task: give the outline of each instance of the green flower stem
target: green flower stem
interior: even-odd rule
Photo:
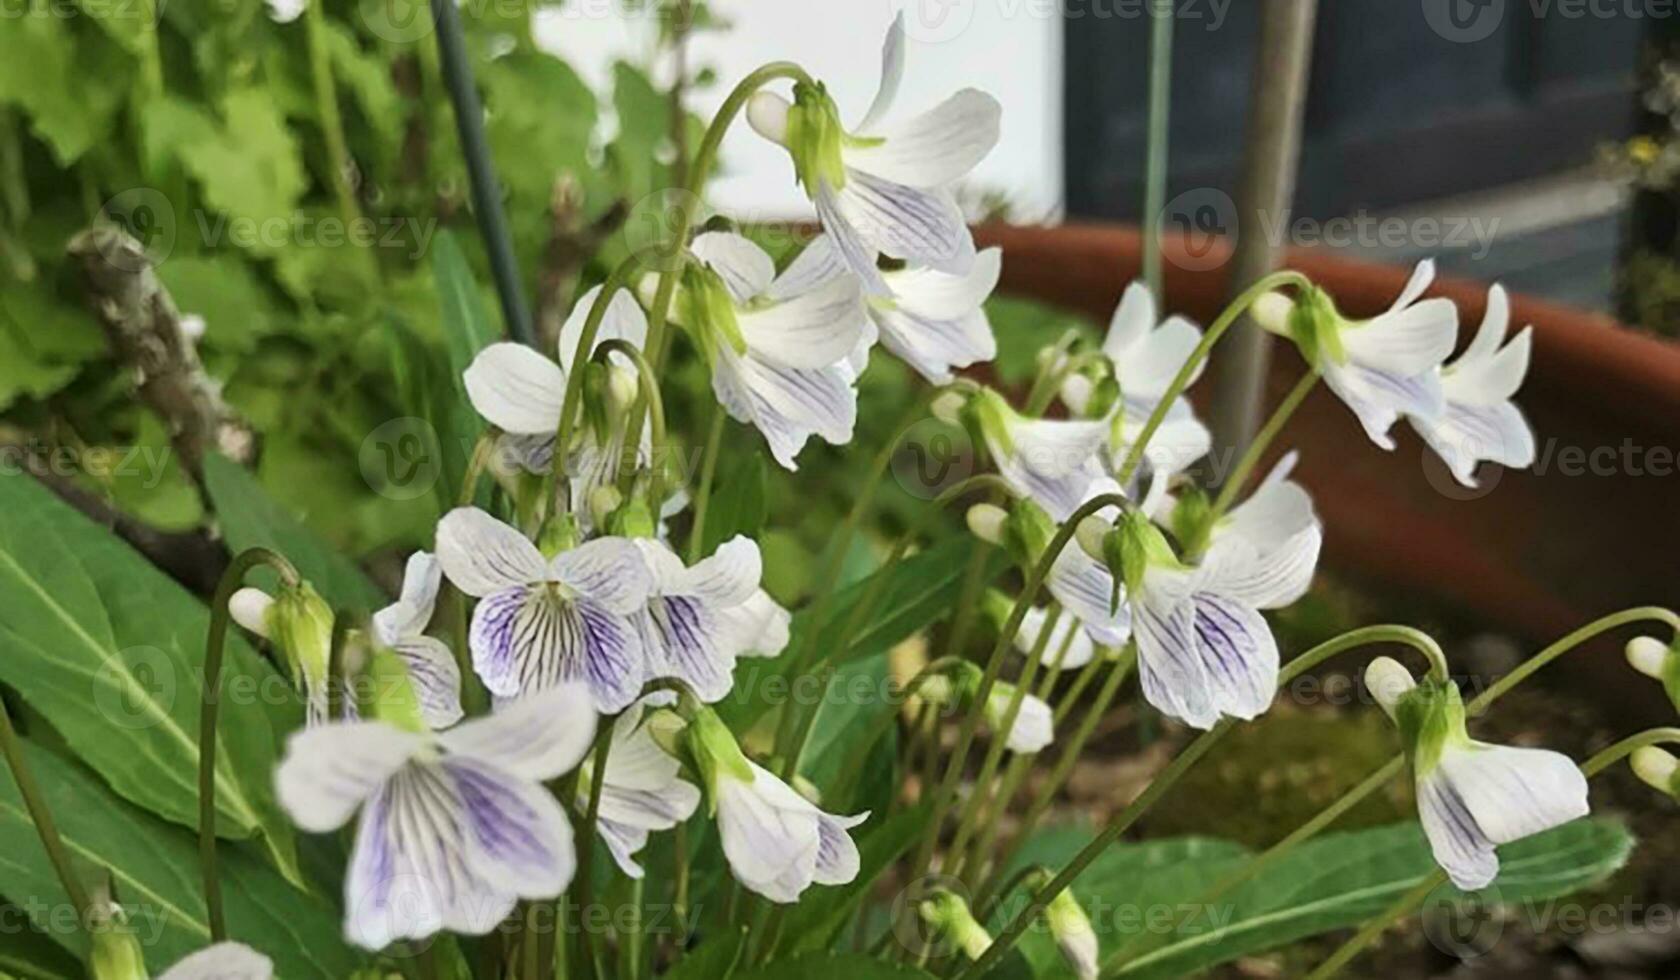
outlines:
[[[633,287],[632,278],[642,269],[643,255],[633,252],[610,273],[585,318],[571,362],[574,369],[567,373],[560,414],[557,426],[550,478],[557,490],[565,476],[566,452],[574,433],[580,407],[585,372],[581,368],[591,357],[603,320],[612,300],[619,290]],[[627,440],[626,445],[640,445]],[[578,501],[570,503],[575,509]]]
[[[656,522],[663,503],[663,473],[664,455],[669,449],[664,408],[656,373],[642,351],[626,340],[614,338],[601,342],[594,354],[594,361],[606,364],[610,355],[616,353],[628,359],[634,364],[639,380],[639,397],[647,403],[650,431],[650,471],[648,481],[648,504]],[[639,450],[626,443],[622,452],[633,459]],[[697,512],[697,519],[704,516]]]
[[[341,219],[349,229],[358,226],[362,216],[350,179],[354,164],[348,148],[328,46],[328,28],[324,0],[309,0],[304,14],[309,62],[318,118],[323,132],[330,178]],[[380,269],[371,252],[363,250],[363,254],[376,277]]]
[[[1071,738],[1058,757],[1049,777],[1034,798],[1021,825],[1024,829],[1037,826],[1061,789],[1066,784],[1085,746],[1136,664],[1136,646],[1128,643],[1117,661],[1111,665],[1103,684]],[[977,891],[977,905],[988,914],[993,901],[1003,894],[995,889],[997,874],[1007,867],[1026,839],[1026,833],[1019,833],[1003,850],[994,864],[991,879],[985,881]],[[1070,705],[1073,700],[1071,696],[1063,705]]]
[[[1145,282],[1158,301],[1164,301],[1164,274],[1160,236],[1166,201],[1168,178],[1173,41],[1175,16],[1172,0],[1151,0],[1152,16],[1149,68],[1142,269]]]
[[[1188,745],[1163,772],[1156,776],[1142,794],[1113,819],[1105,829],[1064,867],[1049,884],[1039,890],[982,958],[963,971],[956,977],[981,976],[1011,948],[1038,914],[1093,861],[1137,822],[1187,772],[1237,724],[1228,717]],[[1447,675],[1444,655],[1431,637],[1407,626],[1373,626],[1355,630],[1321,644],[1298,657],[1280,671],[1279,689],[1334,655],[1368,644],[1394,642],[1411,645],[1430,660],[1432,674],[1444,679]]]
[[[1307,980],[1327,980],[1335,976],[1391,926],[1412,913],[1438,888],[1448,880],[1446,873],[1437,869],[1380,915],[1367,923],[1308,976]],[[1680,743],[1680,728],[1667,727],[1648,730],[1625,739],[1596,754],[1579,767],[1589,780],[1640,748],[1652,745]]]
[[[1250,307],[1264,294],[1285,286],[1308,287],[1311,281],[1298,272],[1283,270],[1265,276],[1236,298],[1212,324],[1184,363],[1155,408],[1138,437],[1130,447],[1117,476],[1118,482],[1123,486],[1128,485],[1143,460],[1144,452],[1172,406],[1188,387],[1198,368],[1206,359],[1214,346]]]
[[[199,736],[199,845],[204,895],[212,941],[220,942],[228,938],[220,886],[215,822],[217,736],[225,642],[231,620],[228,604],[232,596],[243,584],[246,575],[257,567],[267,565],[278,573],[284,587],[296,587],[301,581],[296,569],[282,556],[265,548],[252,548],[235,557],[219,581],[211,603],[211,615],[205,653]]]
[[[1202,533],[1203,540],[1220,519],[1227,513],[1269,447],[1322,378],[1317,372],[1309,369],[1286,396],[1257,435],[1222,486]],[[1198,541],[1193,551],[1198,553],[1203,549]]]
[[[691,871],[691,861],[688,837],[688,821],[682,821],[674,828],[673,843],[674,854],[673,917],[679,933],[671,951],[670,961],[673,968],[683,958],[689,939],[687,928]]]
[[[476,442],[456,500],[456,506],[463,507],[472,505],[477,496],[478,485],[484,471],[487,467],[501,432],[494,427],[489,427],[481,434]]]
[[[959,816],[949,853],[953,859],[948,875],[960,880],[967,867],[967,847],[971,838],[979,829],[978,822],[988,802],[997,771],[1007,748],[1007,735],[1011,733],[1049,645],[1049,641],[1063,614],[1060,604],[1052,603],[1042,629],[1015,684],[1014,693],[991,737],[978,778]],[[973,705],[971,710],[984,711],[984,702]]]
[[[621,938],[620,975],[623,980],[638,980],[640,969],[642,948],[644,942],[642,912],[645,878],[637,878],[631,882],[631,892],[628,905],[629,917],[626,934]]]
[[[723,434],[727,426],[728,414],[721,404],[715,405],[702,460],[701,470],[695,496],[693,520],[688,551],[688,561],[691,565],[703,558],[704,533]]]
[[[1053,564],[1072,540],[1080,523],[1087,517],[1109,507],[1128,509],[1134,505],[1124,494],[1101,494],[1081,505],[1060,527],[1037,562],[1028,572],[1021,592],[1008,619],[1000,630],[974,698],[975,709],[967,712],[959,728],[957,740],[941,781],[934,795],[928,830],[918,850],[910,878],[920,877],[930,866],[944,820],[952,804],[981,715],[978,706],[985,704],[999,675],[1008,650],[1028,611],[1035,602]]]
[[[582,827],[578,835],[576,847],[579,858],[579,866],[577,887],[578,905],[582,914],[580,936],[587,959],[593,964],[595,980],[606,980],[607,975],[603,967],[603,955],[598,938],[594,936],[588,924],[594,917],[592,906],[594,899],[593,879],[595,842],[598,836],[599,814],[614,726],[611,718],[602,718],[603,727],[596,736],[588,799]]]
[[[25,806],[55,873],[68,898],[77,911],[78,923],[86,928],[91,899],[85,885],[77,875],[73,864],[37,782],[23,755],[21,740],[15,730],[2,698],[0,698],[0,751],[4,756]]]
[[[856,500],[826,549],[822,568],[816,580],[816,598],[809,621],[819,625],[826,621],[835,598],[846,555],[863,520],[872,507],[875,495],[887,472],[899,444],[912,428],[923,420],[938,392],[931,389],[908,408],[892,438],[880,448],[872,462]],[[801,632],[796,646],[790,654],[788,677],[801,678],[813,666],[811,662],[816,653],[817,629]],[[796,735],[801,713],[791,703],[785,711],[777,730],[774,745],[777,754],[786,758],[787,748]]]
[[[1198,904],[1211,903],[1270,867],[1296,848],[1332,825],[1343,815],[1401,775],[1405,766],[1405,755],[1397,755],[1311,820],[1216,884],[1198,900]],[[1468,704],[1466,711],[1472,715],[1480,714],[1533,673],[1568,652],[1606,632],[1639,622],[1656,621],[1672,626],[1680,625],[1680,617],[1668,609],[1657,607],[1639,607],[1609,615],[1582,627],[1551,644]],[[1142,962],[1143,955],[1170,937],[1162,936],[1140,939],[1135,952],[1125,947],[1104,963],[1103,975],[1111,975],[1123,965]]]
[[[835,798],[842,799],[854,787],[857,778],[863,772],[870,754],[878,742],[895,723],[899,713],[894,705],[889,705],[889,709],[876,718],[841,770],[843,782],[834,788]],[[935,677],[942,676],[963,661],[958,657],[942,657],[929,662],[907,683],[899,694],[900,700],[907,702],[918,695],[922,687]]]

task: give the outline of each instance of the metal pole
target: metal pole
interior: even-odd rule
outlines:
[[[1278,266],[1282,242],[1271,241],[1269,230],[1286,226],[1296,187],[1303,116],[1310,67],[1317,0],[1262,0],[1260,30],[1242,173],[1238,194],[1239,236],[1233,257],[1228,292],[1233,298]],[[1270,352],[1270,337],[1247,319],[1233,330],[1214,355],[1216,382],[1212,415],[1217,462],[1237,459],[1253,439],[1260,420]],[[1216,465],[1215,477],[1223,479],[1223,465]]]
[[[1175,15],[1173,0],[1153,0],[1149,74],[1145,198],[1143,216],[1142,269],[1144,280],[1160,303],[1164,305],[1165,297],[1160,232],[1168,182],[1173,35]]]

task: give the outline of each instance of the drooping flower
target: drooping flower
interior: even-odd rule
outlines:
[[[798,180],[814,203],[822,227],[833,239],[836,250],[870,295],[889,295],[891,289],[877,268],[878,253],[954,275],[967,274],[976,254],[963,214],[949,188],[977,165],[998,141],[1001,108],[993,96],[965,88],[923,115],[890,125],[883,121],[893,107],[904,68],[905,36],[902,13],[893,22],[884,45],[882,81],[870,109],[854,130],[843,127],[833,100],[820,83],[796,83],[793,102],[770,92],[755,93],[747,107],[748,121],[760,135],[789,149]]]
[[[360,811],[354,847],[345,881],[346,938],[374,951],[400,939],[420,939],[442,930],[472,935],[488,933],[511,912],[519,899],[552,899],[568,886],[576,866],[573,833],[563,809],[542,784],[571,770],[589,749],[597,721],[589,692],[583,686],[563,683],[439,734],[427,731],[399,660],[383,651],[374,655],[380,694],[371,720],[331,723],[292,734],[276,776],[277,799],[298,826],[314,834],[335,831]]]
[[[713,555],[688,568],[666,544],[652,539],[635,539],[652,576],[652,588],[645,609],[637,615],[647,654],[649,679],[670,677],[682,680],[699,699],[709,703],[722,699],[732,689],[734,664],[747,639],[729,616],[729,611],[753,601],[762,576],[762,562],[757,543],[738,535],[719,546]]]
[[[1041,662],[1046,666],[1058,666],[1063,669],[1075,669],[1087,665],[1095,656],[1095,643],[1075,616],[1065,613],[1051,626],[1049,638],[1044,641],[1044,631],[1049,621],[1049,611],[1044,607],[1034,607],[1027,610],[1014,639],[1015,648],[1025,656],[1031,656],[1043,639],[1044,644]],[[998,593],[988,596],[988,605],[1000,627],[1005,621],[1015,601]]]
[[[983,712],[984,719],[994,735],[1003,730],[1009,707],[1019,693],[1020,701],[1016,716],[1004,735],[1005,745],[1009,751],[1019,754],[1030,754],[1038,752],[1050,744],[1054,737],[1053,713],[1048,704],[1033,694],[1020,691],[1015,685],[997,679],[993,685]]]
[[[240,588],[229,598],[228,611],[233,621],[255,634],[271,641],[288,668],[294,687],[304,695],[307,725],[321,724],[329,719],[331,694],[329,676],[334,625],[334,612],[307,581],[292,585],[282,585],[275,597],[252,587]]]
[[[1176,376],[1201,341],[1203,332],[1192,322],[1178,315],[1159,322],[1155,297],[1146,285],[1135,281],[1127,286],[1115,311],[1101,349],[1108,366],[1104,380],[1112,380],[1114,387],[1094,382],[1085,374],[1073,373],[1064,382],[1060,395],[1070,409],[1081,416],[1107,418],[1110,423],[1109,449],[1113,465],[1119,466],[1160,404]],[[1152,471],[1159,474],[1179,473],[1209,452],[1212,434],[1196,417],[1187,397],[1176,397],[1144,452]],[[1189,380],[1199,377],[1203,367],[1199,364]]]
[[[1126,602],[1124,584],[1117,581],[1109,567],[1086,552],[1078,543],[1069,542],[1057,555],[1051,564],[1045,583],[1046,590],[1063,606],[1065,614],[1077,621],[1091,644],[1112,647],[1123,646],[1132,634],[1131,612]],[[1008,514],[1005,533],[1018,560],[1024,568],[1038,563],[1056,535],[1057,527],[1051,517],[1032,500],[1017,500]],[[1111,479],[1100,476],[1096,485],[1099,492],[1108,493],[1117,489]],[[1105,508],[1096,518],[1110,519],[1113,509]]]
[[[983,305],[997,285],[1003,261],[1000,248],[982,249],[966,273],[954,274],[923,265],[879,270],[891,296],[866,296],[866,308],[872,329],[854,356],[857,374],[867,362],[867,351],[877,341],[934,385],[950,384],[954,370],[996,358],[997,344]],[[790,264],[781,279],[788,284],[815,284],[852,274],[825,233],[812,240]]]
[[[1473,892],[1494,882],[1500,868],[1495,848],[1551,829],[1589,814],[1587,779],[1569,757],[1549,750],[1498,746],[1472,740],[1467,734],[1464,708],[1456,684],[1428,677],[1420,685],[1402,665],[1387,657],[1375,659],[1365,673],[1368,688],[1399,729],[1414,771],[1420,819],[1437,863],[1460,889]]]
[[[1147,699],[1159,710],[1196,728],[1209,729],[1224,716],[1250,720],[1267,710],[1275,697],[1279,666],[1278,644],[1260,610],[1287,606],[1306,592],[1310,584],[1321,540],[1315,526],[1300,530],[1285,547],[1265,553],[1243,538],[1231,534],[1214,543],[1198,566],[1183,565],[1159,530],[1143,514],[1131,514],[1122,524],[1126,589],[1137,645],[1140,683]]]
[[[752,241],[731,232],[707,232],[696,237],[690,249],[700,263],[685,268],[671,318],[690,330],[711,366],[714,395],[735,420],[758,427],[777,462],[789,470],[797,470],[796,457],[812,434],[838,446],[850,442],[856,418],[855,376],[846,362],[864,335],[866,320],[856,280],[837,276],[814,284],[776,277],[772,259]]]
[[[651,694],[626,710],[615,722],[602,786],[597,827],[615,862],[628,877],[641,878],[645,873],[634,857],[646,844],[651,832],[668,830],[691,817],[700,802],[699,788],[680,777],[681,764],[658,743],[650,727],[655,706],[665,700]],[[585,761],[576,797],[581,811],[587,809],[593,768],[591,762]]]
[[[637,698],[646,677],[646,652],[634,616],[644,608],[653,582],[641,552],[629,539],[607,537],[594,539],[548,559],[518,531],[481,510],[460,507],[444,517],[437,528],[437,557],[450,581],[465,594],[481,599],[474,611],[469,636],[474,668],[489,691],[503,698],[521,697],[566,682],[586,683],[600,712],[616,714]]]
[[[723,610],[721,616],[734,636],[739,656],[758,657],[776,657],[786,648],[790,639],[791,614],[774,599],[765,589],[759,588],[742,604]]]
[[[1099,420],[1032,419],[1021,416],[997,392],[982,388],[969,398],[965,409],[995,462],[1000,475],[1019,496],[1032,500],[1057,521],[1064,521],[1093,495],[1093,489],[1106,478],[1100,456],[1108,435],[1108,424]]]
[[[1505,344],[1510,314],[1509,299],[1502,286],[1495,284],[1489,291],[1487,308],[1478,333],[1463,354],[1440,373],[1445,410],[1435,419],[1412,417],[1411,424],[1446,464],[1460,485],[1476,488],[1475,469],[1483,460],[1518,469],[1532,465],[1537,455],[1533,430],[1512,400],[1527,374],[1532,343],[1532,327],[1525,328]]]
[[[1045,915],[1052,936],[1060,953],[1077,980],[1097,980],[1100,971],[1098,935],[1071,888],[1063,888],[1049,903]]]
[[[460,700],[461,672],[447,644],[423,632],[431,621],[442,578],[441,566],[432,554],[422,551],[411,555],[406,565],[401,594],[396,602],[375,613],[372,620],[374,630],[380,641],[403,659],[415,688],[424,718],[433,729],[447,728],[460,720],[463,714]]]
[[[1629,758],[1630,767],[1639,779],[1658,791],[1673,798],[1680,799],[1680,760],[1672,753],[1653,744],[1637,748]]]
[[[701,706],[685,730],[685,742],[702,778],[732,873],[745,887],[774,902],[791,905],[813,884],[837,885],[852,882],[860,869],[860,855],[848,831],[868,819],[868,812],[847,818],[822,811],[773,774],[747,759],[723,723],[711,710]]]
[[[1391,309],[1367,321],[1350,321],[1339,313],[1329,295],[1311,287],[1294,303],[1276,293],[1262,297],[1253,310],[1257,321],[1268,330],[1290,336],[1330,389],[1353,411],[1372,442],[1387,451],[1396,447],[1389,431],[1402,415],[1432,423],[1446,410],[1440,368],[1452,351],[1457,339],[1458,317],[1457,307],[1445,298],[1420,299],[1435,277],[1434,262],[1429,260],[1420,263]]]
[[[1630,665],[1642,674],[1661,682],[1667,695],[1676,708],[1680,710],[1680,637],[1668,644],[1654,637],[1640,636],[1629,641],[1625,649],[1626,657]]]

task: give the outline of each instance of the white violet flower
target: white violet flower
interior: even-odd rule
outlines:
[[[649,679],[669,677],[682,680],[697,697],[708,703],[717,702],[730,692],[737,655],[758,637],[742,631],[741,620],[727,615],[728,611],[753,601],[762,576],[762,561],[757,543],[738,535],[719,546],[714,554],[689,568],[665,543],[650,539],[634,539],[652,575],[652,589],[645,609],[637,615],[647,656]]]
[[[447,644],[424,633],[432,617],[442,578],[441,566],[432,554],[422,551],[411,555],[406,565],[401,594],[396,602],[375,613],[372,620],[374,632],[380,640],[403,660],[414,685],[425,721],[434,729],[446,728],[461,720],[463,714],[460,698],[460,670]]]
[[[616,864],[629,877],[641,879],[645,873],[634,857],[646,845],[651,832],[668,830],[687,820],[697,809],[701,794],[696,786],[680,777],[681,764],[657,742],[650,727],[653,718],[670,712],[656,712],[656,707],[673,699],[668,696],[650,695],[630,707],[616,720],[607,757],[598,813],[598,830]],[[582,766],[576,799],[581,810],[587,810],[593,769],[592,759]]]

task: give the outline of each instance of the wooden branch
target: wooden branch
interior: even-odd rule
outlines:
[[[202,463],[207,452],[215,450],[242,464],[254,460],[256,443],[255,431],[222,400],[219,383],[207,376],[191,338],[182,329],[180,314],[155,272],[152,261],[139,242],[120,229],[102,225],[79,233],[70,243],[69,252],[81,265],[91,304],[118,362],[135,372],[140,400],[164,419],[172,445],[190,476],[202,486]]]

